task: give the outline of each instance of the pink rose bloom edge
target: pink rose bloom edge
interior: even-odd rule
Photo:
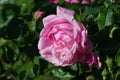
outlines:
[[[75,20],[75,23],[72,22],[74,22],[74,12],[73,10],[69,10],[65,8],[59,7],[58,5],[57,10],[57,16],[61,17],[59,16],[63,17],[71,23],[72,23],[74,24],[72,25],[76,25],[78,26],[80,25],[75,24],[76,22]],[[101,62],[99,61],[99,57],[95,54],[91,54],[91,59],[85,62],[86,63],[90,64],[89,65],[90,68],[94,63],[98,69],[101,67]],[[51,21],[51,18],[52,20],[55,16],[56,18],[56,15],[51,15],[43,19],[44,26],[45,26],[49,25],[49,21]],[[55,60],[52,60],[47,57],[44,56],[46,55],[41,55],[45,57],[45,59],[51,62],[57,66],[67,66],[75,64],[76,61],[70,64],[66,64],[64,65],[65,64],[59,65],[60,64],[55,64],[55,61],[54,63]],[[41,46],[39,45],[42,45],[46,46],[46,43],[42,43],[42,42],[38,44],[38,48],[39,50]],[[75,33],[74,37],[78,36],[75,34],[77,34],[75,31],[74,35]],[[45,33],[41,31],[41,32],[40,36],[41,35]],[[51,45],[51,43],[48,43],[47,46]],[[78,27],[77,27],[78,29],[80,28]]]

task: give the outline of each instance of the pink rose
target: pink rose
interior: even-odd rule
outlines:
[[[82,0],[81,4],[89,4],[93,2],[95,0]],[[77,0],[65,0],[66,2],[73,3],[79,3],[81,1]]]
[[[88,34],[86,29],[82,23],[78,22],[74,19],[74,11],[72,10],[66,9],[58,6],[57,9],[57,15],[50,15],[44,18],[43,21],[44,27],[41,32],[40,35],[40,37],[38,45],[39,52],[41,55],[43,57],[50,62],[56,65],[57,66],[67,66],[72,65],[79,61],[86,65],[86,63],[91,67],[94,63],[99,69],[101,66],[101,62],[100,64],[99,57],[97,55],[92,52],[92,44],[88,37]]]
[[[36,11],[38,12],[35,12],[35,19],[39,19],[42,15],[44,13],[40,11]]]
[[[81,4],[90,4],[95,0],[82,0]]]
[[[57,4],[59,0],[47,0],[50,2]]]
[[[65,0],[66,2],[73,3],[79,3],[79,0]]]

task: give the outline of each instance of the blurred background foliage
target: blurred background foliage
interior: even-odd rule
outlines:
[[[89,36],[92,41],[94,44],[94,51],[98,54],[99,54],[102,64],[102,68],[98,71],[95,67],[89,68],[85,65],[76,64],[72,66],[66,67],[57,67],[46,61],[39,55],[39,50],[38,52],[37,45],[38,41],[40,32],[43,27],[42,20],[42,18],[48,15],[56,13],[56,8],[57,4],[50,3],[45,0],[0,0],[0,80],[120,80],[120,1],[118,0],[95,0],[93,4],[90,5],[72,4],[64,2],[64,0],[58,0],[60,1],[59,5],[76,11],[75,18],[79,21],[84,23],[89,32]],[[39,19],[35,20],[35,12],[39,10],[43,11],[44,15]]]

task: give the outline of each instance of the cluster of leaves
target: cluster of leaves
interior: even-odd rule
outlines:
[[[119,80],[120,78],[120,1],[118,0],[95,0],[93,4],[87,5],[76,4],[72,4],[64,2],[64,0],[58,0],[60,1],[59,5],[67,8],[75,10],[76,14],[75,15],[76,20],[80,21],[81,22],[85,25],[89,32],[89,36],[92,41],[94,44],[94,51],[99,54],[101,62],[102,62],[102,68],[98,71],[94,66],[93,68],[89,68],[85,65],[76,64],[72,66],[66,67],[57,67],[44,60],[44,59],[40,57],[39,52],[37,48],[38,38],[39,40],[39,34],[43,26],[42,22],[42,18],[47,15],[56,13],[56,8],[57,4],[50,3],[45,0],[0,0],[0,80],[81,80]],[[37,10],[40,10],[44,12],[44,14],[41,19],[35,20],[34,15]]]

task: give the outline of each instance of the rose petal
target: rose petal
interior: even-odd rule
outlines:
[[[50,2],[57,4],[59,0],[47,0]]]
[[[95,0],[82,0],[81,4],[90,4]]]
[[[47,60],[57,66],[67,66],[72,65],[79,61],[84,64],[88,64],[90,68],[91,67],[93,66],[91,65],[95,65],[98,69],[99,68],[101,67],[101,63],[97,54],[96,56],[92,51],[92,47],[93,49],[92,43],[89,38],[88,35],[88,33],[86,29],[82,23],[78,22],[74,19],[74,12],[73,10],[69,10],[58,6],[57,9],[57,15],[50,15],[44,18],[43,21],[44,27],[41,32],[40,35],[40,39],[38,44],[38,48],[40,51],[41,56],[42,56]]]
[[[63,8],[59,6],[57,6],[57,16],[63,17],[67,20],[71,22],[72,21],[74,17],[74,13],[76,13],[72,10],[68,10],[70,9]]]
[[[79,0],[65,0],[66,2],[73,3],[79,3]]]

